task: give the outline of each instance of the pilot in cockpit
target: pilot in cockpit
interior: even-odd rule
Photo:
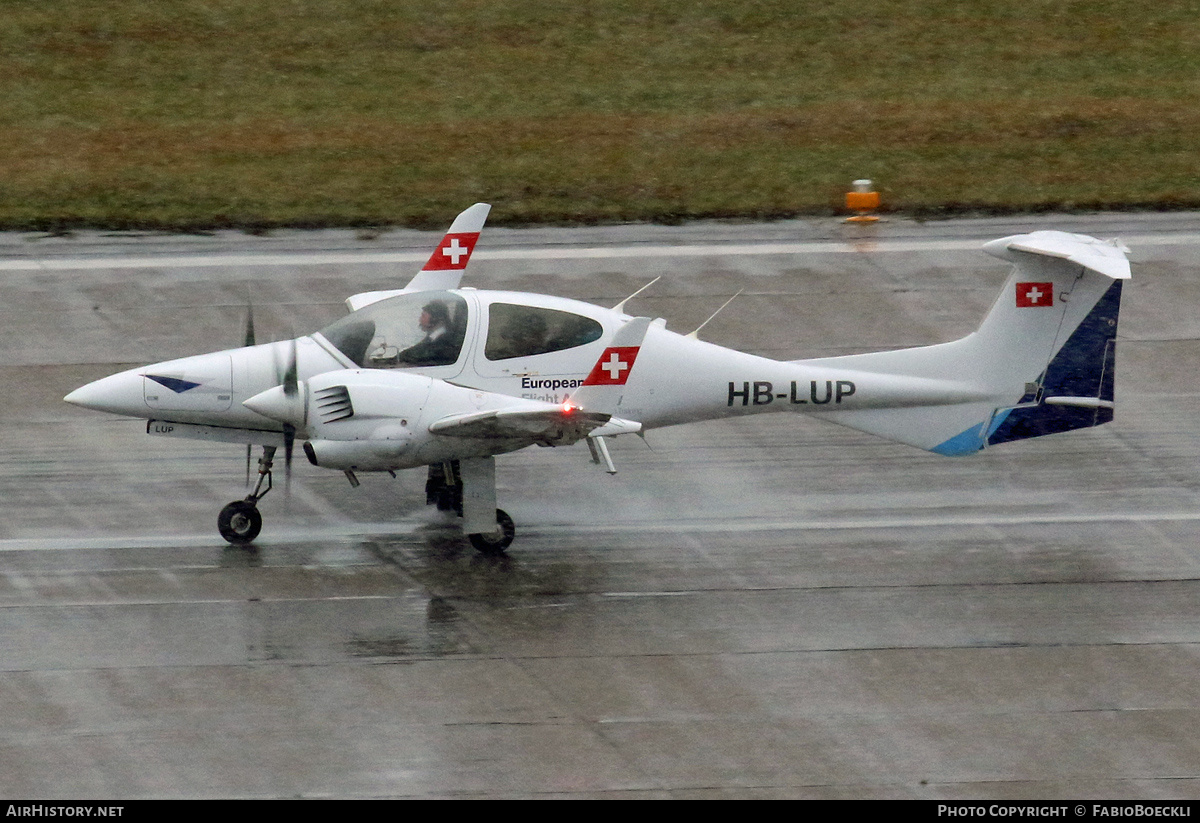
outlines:
[[[414,345],[400,352],[398,358],[400,364],[412,366],[429,366],[453,363],[457,357],[459,344],[450,332],[450,316],[448,306],[442,301],[431,301],[423,307],[419,320],[420,329],[425,335],[423,339]]]

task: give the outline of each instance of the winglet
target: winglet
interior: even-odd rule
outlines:
[[[638,317],[629,321],[616,332],[583,383],[567,400],[570,406],[592,412],[616,414],[628,379],[631,374],[647,331],[652,321],[650,317]],[[636,428],[623,430],[633,431],[640,430],[640,424],[636,424]],[[619,433],[606,431],[601,433]]]
[[[454,289],[458,287],[492,206],[485,203],[476,203],[458,215],[420,272],[401,290],[380,291],[357,294],[347,299],[346,304],[353,311],[383,299],[405,292]]]
[[[457,288],[491,208],[489,204],[478,203],[459,214],[423,268],[406,287],[405,291],[440,290]]]

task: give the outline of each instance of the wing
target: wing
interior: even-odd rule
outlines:
[[[568,445],[581,439],[610,421],[611,414],[588,412],[560,405],[541,409],[502,409],[449,415],[430,424],[428,428],[431,433],[453,437],[516,440],[527,440],[532,443],[544,443],[556,445]]]

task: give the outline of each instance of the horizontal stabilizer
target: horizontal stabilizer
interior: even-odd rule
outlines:
[[[1089,236],[1055,231],[1038,231],[1032,233],[998,239],[985,244],[984,251],[999,258],[1019,263],[1021,258],[1012,252],[1020,252],[1064,259],[1114,279],[1131,279],[1130,264],[1126,256],[1129,249],[1116,242],[1105,242]]]

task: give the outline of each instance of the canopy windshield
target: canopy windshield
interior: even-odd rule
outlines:
[[[423,291],[400,295],[377,302],[352,313],[321,330],[320,334],[359,367],[384,369],[455,364],[460,355],[467,325],[467,304],[463,298],[450,292]]]

